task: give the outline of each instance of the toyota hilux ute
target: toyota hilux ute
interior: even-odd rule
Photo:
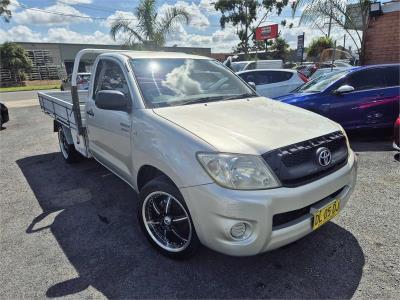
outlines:
[[[350,148],[343,128],[335,122],[306,110],[258,96],[252,88],[225,66],[210,58],[178,53],[86,49],[79,52],[75,59],[71,92],[58,92],[38,93],[40,105],[43,111],[54,118],[54,130],[58,132],[61,153],[67,162],[79,161],[81,157],[92,157],[126,182],[139,194],[138,220],[145,235],[153,246],[166,255],[175,258],[189,257],[201,244],[228,255],[241,256],[255,255],[286,245],[316,230],[339,213],[345,206],[354,188],[356,180],[356,157]],[[77,91],[75,79],[81,57],[86,54],[96,55],[89,91]]]

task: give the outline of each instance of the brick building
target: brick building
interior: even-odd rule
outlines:
[[[382,16],[370,17],[365,39],[365,64],[400,63],[400,0],[382,3]]]

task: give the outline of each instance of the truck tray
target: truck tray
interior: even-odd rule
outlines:
[[[72,108],[72,97],[70,91],[59,91],[55,92],[38,92],[38,95],[40,106],[43,112],[49,115],[55,119],[55,120],[69,128],[76,130],[77,128],[77,123],[74,116]],[[82,121],[82,126],[85,127],[85,102],[87,98],[87,91],[79,91],[78,94],[79,94],[80,106]]]

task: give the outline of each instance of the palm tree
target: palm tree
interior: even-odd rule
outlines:
[[[365,43],[365,33],[368,27],[368,19],[370,0],[358,0],[350,3],[359,5],[359,7],[361,16],[356,16],[361,18],[361,28],[357,27],[355,17],[347,12],[347,6],[349,1],[341,0],[300,0],[293,3],[292,8],[293,15],[300,7],[304,6],[300,19],[299,24],[310,25],[319,29],[322,31],[327,19],[329,20],[329,27],[326,36],[330,37],[330,30],[331,24],[336,25],[346,31],[347,33],[353,41],[360,55],[360,61],[364,60],[363,59]],[[361,35],[359,31],[363,32]]]
[[[11,10],[8,9],[8,7],[10,4],[10,0],[0,0],[0,16],[3,16],[4,21],[8,23],[10,20],[12,15],[11,14]]]
[[[125,33],[127,36],[125,43],[131,46],[138,42],[145,47],[162,47],[165,43],[166,37],[170,32],[174,30],[179,23],[184,23],[188,24],[189,20],[189,13],[185,10],[183,8],[171,7],[163,11],[162,15],[157,13],[156,0],[141,0],[138,6],[135,10],[135,15],[137,19],[137,24],[133,27],[130,20],[124,19],[115,20],[112,25],[110,31],[111,36],[115,40],[118,33]]]

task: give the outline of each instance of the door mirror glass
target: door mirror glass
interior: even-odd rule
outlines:
[[[335,93],[333,94],[339,95],[345,93],[353,92],[355,90],[353,86],[347,85],[343,85],[341,86],[333,92]]]
[[[247,82],[250,87],[255,91],[256,91],[256,84],[254,82],[250,81],[248,82]]]
[[[104,91],[99,91],[96,95],[95,99],[95,103],[98,108],[107,110],[126,111],[128,110],[128,101],[124,94],[122,92],[115,90],[102,90]]]

